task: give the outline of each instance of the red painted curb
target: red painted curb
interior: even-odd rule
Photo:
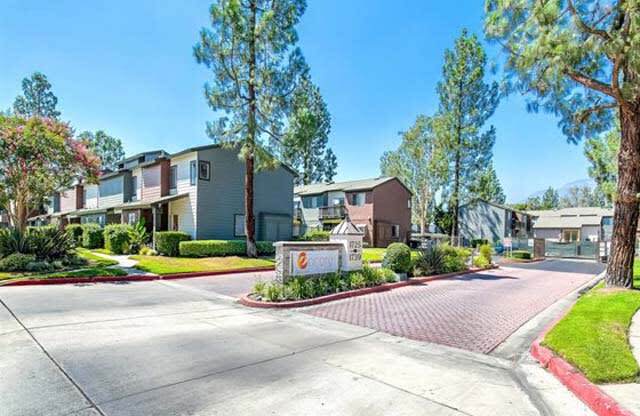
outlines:
[[[13,281],[2,284],[0,282],[0,287],[17,286],[53,285],[66,284],[97,283],[131,282],[161,280],[171,280],[198,277],[226,275],[240,273],[246,273],[266,271],[271,271],[276,268],[270,266],[268,267],[251,268],[206,272],[194,272],[180,273],[165,275],[137,275],[115,276],[78,277],[41,279],[29,279]]]
[[[331,294],[315,298],[292,301],[272,302],[260,301],[249,298],[249,293],[241,297],[238,302],[245,306],[257,308],[294,308],[310,306],[328,302],[380,292],[388,291],[394,289],[411,285],[415,285],[434,280],[447,279],[453,277],[495,268],[497,267],[492,267],[487,269],[482,269],[474,268],[464,271],[432,276],[413,278],[406,281],[401,281],[393,283],[387,283],[377,286]]]
[[[590,382],[582,373],[552,351],[540,344],[546,334],[561,318],[559,318],[550,325],[531,346],[530,352],[533,357],[545,368],[550,372],[575,395],[593,411],[600,416],[634,416],[634,414],[623,407],[614,399],[603,391],[596,385]],[[567,310],[563,316],[569,311]]]

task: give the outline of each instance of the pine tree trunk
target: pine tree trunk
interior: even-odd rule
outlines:
[[[245,211],[246,256],[256,258],[257,256],[257,249],[255,241],[254,193],[255,149],[256,133],[257,129],[256,120],[256,93],[255,88],[256,66],[256,47],[255,43],[257,4],[252,0],[250,3],[251,12],[250,23],[251,32],[249,44],[250,49],[249,72],[248,98],[249,102],[248,111],[248,133],[245,160]]]
[[[614,217],[611,255],[608,262],[606,277],[606,287],[618,287],[631,288],[633,283],[633,264],[635,253],[635,246],[639,212],[638,194],[640,193],[640,108],[636,107],[631,110],[623,108],[619,109],[621,130],[621,140],[618,158],[618,174],[617,193],[614,208]]]
[[[458,236],[459,232],[459,224],[458,220],[459,212],[459,201],[460,179],[460,156],[459,149],[456,153],[455,166],[454,181],[453,204],[453,221],[451,233],[452,241],[452,245],[459,245],[459,240]]]

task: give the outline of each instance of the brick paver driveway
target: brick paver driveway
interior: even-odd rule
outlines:
[[[558,260],[550,260],[537,264],[531,264],[466,275],[417,286],[412,286],[308,308],[306,312],[313,315],[353,324],[412,339],[437,343],[473,351],[488,353],[526,322],[555,302],[591,280],[603,267],[594,263],[582,263]]]

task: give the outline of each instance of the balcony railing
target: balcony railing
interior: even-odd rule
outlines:
[[[322,207],[319,210],[319,220],[340,219],[344,219],[347,213],[346,207],[343,205],[336,205],[332,206]]]

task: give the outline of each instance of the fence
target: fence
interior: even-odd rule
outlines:
[[[578,242],[560,242],[549,240],[545,240],[545,255],[549,257],[562,257],[585,258],[595,259],[597,257],[599,250],[599,246],[597,242],[582,241]]]

